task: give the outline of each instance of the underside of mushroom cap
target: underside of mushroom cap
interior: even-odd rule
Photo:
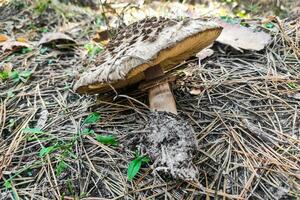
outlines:
[[[168,70],[174,67],[179,63],[191,57],[201,50],[209,45],[218,37],[221,32],[222,28],[215,23],[210,21],[206,22],[198,19],[187,19],[180,21],[163,18],[147,18],[126,27],[119,32],[116,38],[112,39],[108,46],[106,51],[98,57],[95,65],[87,69],[76,83],[74,89],[80,93],[100,93],[108,91],[113,88],[118,89],[139,82],[145,78],[144,71],[150,67],[160,65],[164,71]]]

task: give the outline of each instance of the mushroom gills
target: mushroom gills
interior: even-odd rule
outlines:
[[[164,82],[156,85],[154,83],[153,86],[148,89],[148,96],[149,100],[150,108],[153,111],[164,111],[173,113],[177,115],[177,110],[175,100],[169,84],[168,82]],[[158,65],[151,67],[144,71],[146,81],[150,81],[153,79],[164,76],[164,73],[162,68]]]

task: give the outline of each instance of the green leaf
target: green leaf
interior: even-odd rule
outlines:
[[[0,79],[2,79],[4,81],[8,79],[9,77],[9,73],[6,71],[1,71],[0,74]]]
[[[263,25],[267,28],[273,28],[274,26],[275,25],[271,22],[269,22]]]
[[[247,12],[244,10],[242,10],[238,12],[237,11],[236,16],[237,16],[241,18],[246,18],[247,16]]]
[[[14,97],[15,95],[12,91],[8,91],[7,93],[7,97],[10,98]]]
[[[150,160],[149,156],[143,156],[142,161],[142,162],[146,163],[150,162]]]
[[[296,89],[297,88],[297,84],[292,82],[288,83],[287,82],[287,86],[291,89]]]
[[[89,115],[87,117],[83,122],[83,125],[88,124],[90,124],[95,123],[99,121],[101,117],[99,113],[95,112],[94,112]]]
[[[9,78],[13,79],[14,82],[19,82],[20,81],[19,72],[17,71],[13,71],[9,73]]]
[[[140,169],[142,164],[142,160],[139,158],[137,158],[132,161],[131,162],[128,168],[127,175],[129,181],[133,180],[133,179]]]
[[[8,189],[12,188],[12,185],[10,181],[9,180],[5,180],[5,181],[4,185],[6,189]]]
[[[112,135],[97,135],[96,138],[97,141],[101,143],[106,145],[110,145],[117,146],[118,144],[118,142],[116,138]]]
[[[103,50],[103,48],[97,44],[89,43],[87,44],[84,45],[84,46],[87,51],[88,51],[88,55],[92,57],[94,56]]]
[[[26,70],[21,72],[20,71],[19,76],[20,76],[24,78],[29,78],[30,77],[32,73],[29,71]]]
[[[34,9],[36,13],[37,12],[39,14],[41,14],[48,8],[51,1],[47,0],[40,0],[36,2],[38,3],[37,4]]]
[[[142,156],[140,156],[136,157],[133,161],[132,160],[128,168],[127,172],[127,176],[129,181],[133,180],[133,179],[140,169],[142,164],[142,163],[146,163],[150,162],[150,158],[146,155]]]
[[[49,59],[48,62],[49,65],[53,63],[53,60],[51,59]]]
[[[24,128],[22,131],[25,133],[40,134],[44,133],[44,131],[43,131],[39,128]]]
[[[45,147],[40,150],[39,155],[41,157],[43,157],[51,153],[55,150],[55,146],[51,146],[49,147]]]
[[[224,21],[230,24],[238,24],[240,20],[238,19],[233,18],[229,16],[226,15],[224,16],[219,17]]]
[[[21,53],[24,54],[28,53],[29,52],[33,51],[33,48],[31,48],[25,47],[27,48],[22,48]]]
[[[63,171],[67,168],[67,165],[65,161],[63,160],[61,160],[58,164],[55,170],[56,171],[56,175],[59,176],[60,176]]]
[[[48,49],[47,47],[44,47],[40,49],[40,54],[42,54],[42,55],[46,53]]]
[[[84,129],[81,134],[82,135],[90,135],[95,134],[94,130],[88,129]]]
[[[45,33],[49,32],[48,28],[47,27],[43,27],[38,30],[40,33]]]

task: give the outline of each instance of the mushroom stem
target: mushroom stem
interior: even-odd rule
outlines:
[[[148,96],[149,100],[150,108],[153,111],[165,111],[177,114],[177,110],[175,100],[171,90],[168,82],[165,82],[154,86],[149,89],[148,90]],[[145,79],[149,81],[156,78],[164,75],[162,68],[158,65],[150,68],[145,71]]]

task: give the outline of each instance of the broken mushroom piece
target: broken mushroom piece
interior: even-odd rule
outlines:
[[[95,65],[89,68],[80,78],[73,88],[79,93],[102,93],[110,90],[120,88],[144,81],[140,86],[144,90],[148,90],[150,107],[151,111],[165,111],[151,113],[144,129],[149,131],[149,133],[139,136],[141,140],[140,147],[145,150],[154,161],[153,166],[156,171],[164,171],[170,174],[174,177],[186,180],[197,180],[198,169],[192,163],[192,156],[197,147],[193,128],[177,116],[176,104],[165,73],[173,68],[178,64],[194,55],[212,43],[218,36],[223,28],[212,22],[204,22],[200,20],[187,19],[180,21],[170,19],[153,17],[136,22],[119,31],[116,37],[111,40],[107,47],[107,50],[96,59]]]
[[[161,18],[152,17],[134,23],[120,30],[115,38],[110,41],[105,52],[100,55],[96,60],[95,65],[87,70],[80,78],[73,88],[79,93],[101,93],[109,91],[113,88],[117,89],[137,83],[143,80],[154,83],[148,88],[150,109],[154,111],[165,111],[177,114],[176,104],[168,82],[164,82],[156,81],[164,77],[164,73],[173,68],[179,63],[191,57],[209,45],[220,35],[222,28],[215,23],[209,21],[205,22],[198,19],[186,19],[182,21],[160,17]]]

